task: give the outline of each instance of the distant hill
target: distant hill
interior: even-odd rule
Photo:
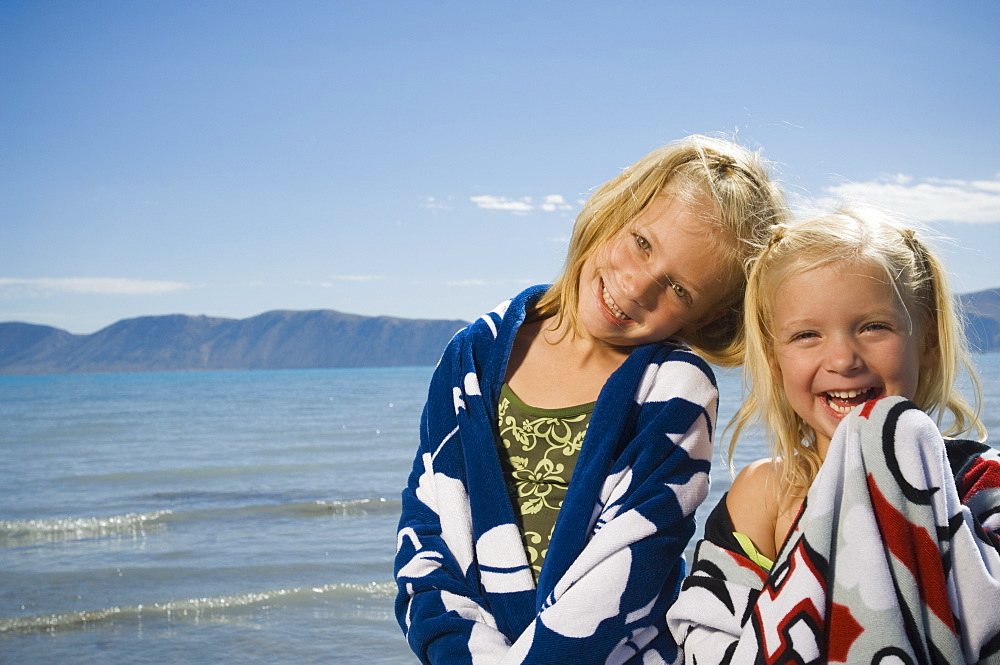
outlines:
[[[90,335],[75,335],[53,327],[20,323],[0,323],[0,374],[13,375],[75,373],[359,367],[435,365],[452,335],[467,323],[459,320],[427,320],[360,316],[328,310],[309,311],[273,311],[242,320],[184,315],[153,316],[122,320]]]
[[[83,373],[406,366],[434,366],[448,341],[466,322],[458,320],[431,320],[360,316],[328,310],[302,311],[280,310],[241,320],[187,315],[153,316],[122,320],[90,335],[75,335],[53,327],[13,322],[0,324],[0,375]],[[970,343],[976,352],[1000,352],[1000,288],[962,295]]]
[[[993,289],[962,295],[960,298],[965,311],[966,321],[966,330],[972,349],[978,352],[995,352],[1000,351],[1000,289]]]

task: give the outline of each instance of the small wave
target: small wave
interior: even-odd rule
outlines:
[[[362,517],[394,513],[398,513],[400,506],[400,500],[376,499],[323,500],[300,502],[255,504],[224,508],[208,508],[177,512],[172,516],[171,521],[189,521],[213,519],[250,518],[263,516],[280,517],[294,517],[309,518],[330,516],[347,517]]]
[[[80,484],[84,485],[129,484],[140,485],[157,481],[174,480],[182,482],[237,478],[260,477],[270,477],[274,474],[313,472],[322,468],[334,468],[334,465],[311,462],[295,464],[209,466],[177,468],[65,476],[57,479],[60,482]]]
[[[105,517],[54,518],[23,520],[0,520],[0,547],[17,547],[29,545],[121,535],[139,537],[165,528],[163,521],[173,512],[167,509],[144,513],[130,513]]]
[[[402,503],[398,500],[390,500],[383,498],[377,499],[364,499],[333,501],[319,501],[315,502],[319,510],[323,511],[328,514],[333,514],[347,516],[365,516],[371,514],[397,513],[400,509]]]
[[[276,492],[272,493],[256,491],[219,491],[197,490],[177,490],[175,491],[160,491],[139,497],[144,500],[180,505],[185,504],[242,503],[254,500],[264,500],[281,501],[287,498],[286,494]]]
[[[228,612],[249,608],[269,608],[280,605],[287,606],[306,604],[329,598],[335,602],[342,603],[355,599],[359,602],[374,599],[378,600],[390,598],[397,592],[393,581],[360,584],[342,583],[311,587],[293,588],[216,597],[177,600],[160,603],[41,615],[0,619],[0,633],[36,633],[83,629],[106,622],[125,622],[146,619],[187,620],[200,620],[215,614],[223,616]]]
[[[53,518],[22,520],[0,520],[0,548],[10,548],[77,540],[118,536],[136,538],[164,531],[170,523],[241,519],[278,518],[319,518],[327,516],[353,518],[384,515],[398,513],[401,501],[382,498],[278,503],[260,503],[242,506],[174,511],[166,510],[101,517]]]

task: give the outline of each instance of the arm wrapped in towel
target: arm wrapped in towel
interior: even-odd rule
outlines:
[[[898,397],[876,400],[854,410],[838,427],[826,459],[769,575],[759,583],[744,573],[749,560],[717,542],[700,542],[693,570],[667,620],[690,663],[875,662],[894,656],[895,662],[1000,663],[1000,551],[996,534],[1000,531],[1000,455],[986,445],[967,441],[944,441],[932,421],[908,401]]]
[[[683,581],[681,593],[667,615],[669,628],[682,648],[685,663],[731,663],[754,662],[733,659],[733,653],[746,626],[746,618],[754,605],[767,577],[767,571],[746,556],[735,538],[724,495],[707,520],[705,526],[705,538],[698,543],[690,575]]]
[[[396,555],[397,616],[411,646],[424,663],[582,663],[673,662],[677,652],[664,618],[684,572],[681,555],[694,530],[693,513],[707,493],[717,394],[711,370],[697,356],[671,345],[653,345],[636,349],[608,381],[600,395],[535,588],[511,503],[506,493],[494,436],[496,403],[513,334],[526,306],[518,298],[456,336],[435,372],[422,421],[420,449],[403,500]]]

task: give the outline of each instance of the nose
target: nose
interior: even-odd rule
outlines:
[[[647,270],[640,266],[636,266],[623,274],[621,287],[626,297],[645,309],[652,309],[656,304],[663,289],[658,279]]]
[[[849,374],[858,370],[863,366],[863,360],[855,345],[851,340],[842,338],[833,338],[828,341],[826,360],[827,369],[838,374]]]

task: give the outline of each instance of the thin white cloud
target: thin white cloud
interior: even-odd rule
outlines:
[[[539,281],[525,278],[512,278],[508,279],[492,280],[477,279],[473,279],[454,281],[446,281],[445,285],[451,287],[472,287],[492,285],[505,285],[512,284],[525,286],[539,283]]]
[[[573,207],[566,202],[563,196],[559,195],[548,195],[543,197],[543,201],[540,207],[543,211],[549,212],[571,210]]]
[[[434,212],[441,211],[448,211],[453,210],[449,204],[437,200],[436,197],[430,196],[426,196],[420,206]]]
[[[352,282],[361,282],[382,280],[387,278],[381,275],[331,275],[324,281],[295,280],[292,283],[296,285],[310,287],[332,288],[345,281]]]
[[[845,183],[827,188],[827,192],[834,199],[863,202],[891,210],[923,222],[938,222],[942,221],[987,224],[1000,223],[1000,175],[993,180],[969,180],[930,178],[918,182],[911,176],[903,174],[884,175],[869,182]]]
[[[572,210],[573,206],[568,203],[562,195],[554,194],[541,197],[541,202],[536,204],[532,197],[512,198],[488,195],[473,196],[469,199],[481,209],[504,211],[516,214],[525,214],[537,210],[545,212],[556,212]]]
[[[331,275],[329,279],[341,281],[372,281],[385,279],[385,276],[379,275]]]
[[[10,297],[37,296],[61,294],[134,295],[153,295],[167,293],[194,287],[194,285],[182,282],[117,278],[92,278],[75,277],[71,278],[0,278],[0,294]]]
[[[487,195],[469,197],[479,208],[490,210],[498,210],[511,212],[517,214],[523,214],[534,210],[531,197],[524,197],[520,199],[510,199],[506,197],[502,197]]]

